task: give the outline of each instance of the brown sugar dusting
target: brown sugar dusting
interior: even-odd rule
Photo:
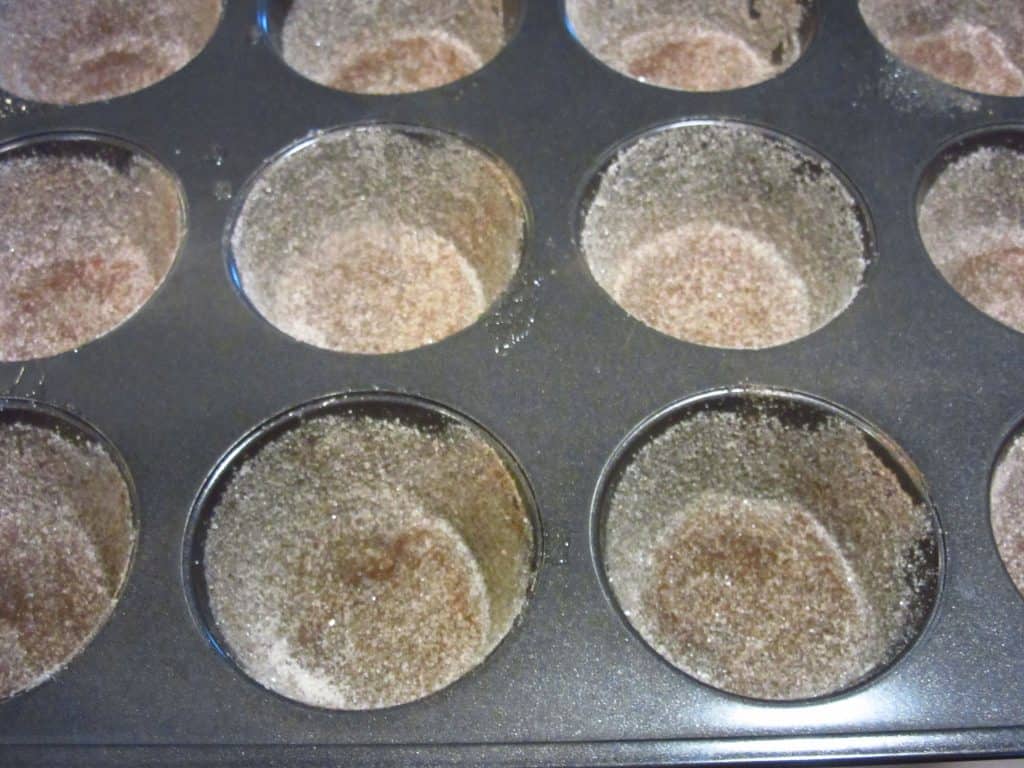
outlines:
[[[306,77],[321,84],[351,92],[373,94],[402,94],[438,87],[472,74],[493,58],[505,44],[508,24],[502,0],[297,0],[290,5],[281,30],[281,55],[291,67]]]
[[[853,679],[861,672],[863,640],[874,631],[872,615],[841,550],[816,518],[794,502],[707,494],[695,499],[684,511],[681,524],[668,535],[654,555],[652,579],[644,598],[644,608],[653,619],[653,631],[663,638],[664,650],[687,668],[713,671],[705,682],[729,690],[760,690],[763,697],[814,695],[817,691],[803,688],[807,681],[836,676]]]
[[[368,126],[325,133],[274,161],[255,179],[231,236],[232,252],[245,295],[268,321],[296,339],[325,348],[347,352],[380,354],[408,350],[443,339],[473,324],[506,288],[519,264],[526,219],[525,207],[511,176],[489,156],[454,137],[387,126]]]
[[[267,318],[291,335],[309,339],[319,346],[363,353],[385,353],[414,348],[448,336],[473,322],[487,308],[479,278],[452,243],[431,232],[406,227],[364,224],[339,232],[330,232],[308,259],[293,259],[280,274],[275,303]]]
[[[699,408],[646,441],[631,456],[607,499],[602,555],[610,586],[627,619],[652,648],[674,665],[707,684],[743,696],[773,700],[807,699],[843,690],[885,666],[913,641],[931,607],[937,583],[938,563],[934,548],[924,543],[935,539],[929,509],[912,497],[855,426],[835,417],[822,417],[811,426],[793,426],[768,410],[770,401],[754,400],[739,410],[704,410]]]
[[[153,281],[139,263],[130,261],[113,261],[95,257],[82,261],[63,261],[37,269],[24,270],[24,284],[13,288],[12,316],[21,318],[25,326],[36,329],[36,333],[53,335],[61,339],[91,338],[102,334],[104,329],[131,314],[143,299],[137,287]],[[82,313],[92,319],[93,323],[84,323],[67,308],[83,309],[91,305],[95,308]],[[35,356],[24,349],[23,356]],[[19,352],[9,353],[13,357],[19,357]]]
[[[78,0],[70,3],[57,0],[0,3],[0,87],[24,99],[60,104],[82,104],[136,92],[173,74],[195,57],[210,38],[221,16],[220,0],[180,0],[170,3],[153,0]]]
[[[83,649],[110,615],[128,567],[135,536],[128,489],[118,467],[99,446],[65,437],[49,429],[16,422],[0,425],[0,699],[34,687],[58,671]]]
[[[654,130],[620,149],[597,175],[583,214],[581,244],[594,279],[625,311],[652,327],[682,340],[726,348],[760,349],[792,341],[822,328],[848,306],[859,289],[869,253],[868,236],[855,199],[830,167],[794,146],[738,123],[695,123]]]
[[[320,659],[320,671],[334,679],[345,680],[354,700],[370,700],[379,695],[380,680],[386,679],[391,697],[412,700],[459,677],[474,661],[489,632],[489,601],[476,560],[456,531],[436,520],[408,522],[397,533],[360,536],[358,532],[339,524],[339,535],[328,542],[325,561],[302,560],[295,576],[293,598],[298,608],[292,646],[297,656]]]
[[[798,0],[685,0],[568,0],[566,8],[569,25],[580,42],[596,57],[610,67],[630,77],[662,87],[693,91],[714,91],[741,88],[765,81],[781,74],[799,58],[805,45],[805,27],[810,10]]]
[[[337,73],[329,83],[334,88],[361,93],[406,93],[438,87],[466,76],[480,68],[482,64],[472,49],[440,36],[416,35],[405,38],[398,38],[382,43],[372,43],[368,49],[357,52],[347,61],[339,65]]]
[[[997,467],[993,476],[990,501],[993,531],[999,553],[1017,589],[1024,595],[1024,441],[1018,436],[1010,445]]]
[[[613,292],[624,309],[651,326],[668,334],[697,343],[732,348],[757,348],[774,345],[806,334],[811,328],[811,314],[807,289],[800,276],[773,246],[746,232],[716,224],[691,226],[669,231],[637,248],[629,261],[621,265]]]
[[[78,154],[32,154],[31,150],[0,158],[0,264],[7,278],[0,286],[0,360],[20,360],[61,353],[104,335],[132,315],[154,292],[169,269],[182,234],[182,219],[177,187],[173,180],[152,162],[134,157],[125,171],[116,169],[103,160]]]
[[[1024,329],[1024,247],[1011,247],[974,256],[966,260],[953,275],[951,282],[966,299],[996,319],[1014,328]]]
[[[1001,145],[995,138],[990,145],[983,135],[977,145],[949,162],[939,171],[924,195],[918,211],[919,230],[930,257],[950,285],[980,310],[1018,331],[1024,331],[1024,154],[1014,147]]]
[[[390,706],[418,699],[444,687],[478,665],[509,630],[523,603],[531,570],[532,528],[514,482],[496,453],[468,428],[452,425],[441,432],[428,432],[400,422],[359,416],[321,416],[291,430],[264,447],[235,474],[215,510],[207,540],[204,564],[214,618],[239,665],[260,683],[290,698],[326,708],[367,709]]]
[[[1008,57],[1002,38],[985,27],[958,23],[937,34],[895,41],[894,48],[896,55],[911,65],[947,82],[972,91],[1009,96],[1024,95],[1024,72]]]
[[[683,35],[655,45],[647,45],[648,50],[632,58],[627,70],[634,78],[681,90],[702,91],[727,90],[757,83],[772,78],[776,69],[740,38],[722,32],[692,30]],[[623,47],[634,49],[641,46],[634,42]]]
[[[948,0],[944,2],[929,0],[858,0],[861,13],[872,32],[891,53],[905,63],[943,82],[972,92],[1003,96],[1024,96],[1024,5],[1017,2],[992,2],[988,0]]]

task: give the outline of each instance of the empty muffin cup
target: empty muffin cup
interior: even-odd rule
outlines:
[[[836,170],[824,159],[792,141],[745,124],[709,122],[683,124],[652,130],[615,151],[589,184],[581,210],[582,248],[595,280],[627,312],[653,328],[680,339],[709,346],[746,349],[770,347],[803,337],[828,323],[852,303],[873,249],[866,214]]]
[[[946,83],[973,92],[1002,96],[1024,96],[1024,6],[1014,0],[948,0],[941,2],[930,0],[859,0],[860,11],[871,32],[890,53],[907,65]]]
[[[42,137],[0,150],[0,267],[5,277],[0,283],[0,361],[14,361],[48,356],[71,350],[105,335],[133,315],[159,287],[170,268],[184,234],[184,205],[177,179],[146,154],[114,140],[83,134]]]
[[[1024,597],[1024,440],[1018,428],[1016,435],[1005,446],[993,472],[990,493],[991,523],[998,551],[1009,575],[1020,593]]]
[[[816,15],[813,4],[807,0],[566,0],[567,21],[574,35],[591,54],[616,71],[646,83],[684,91],[722,91],[753,85],[776,77],[795,63],[811,40]]]
[[[1024,132],[1008,131],[989,131],[958,140],[944,150],[926,171],[919,190],[918,225],[921,237],[930,257],[947,282],[968,301],[987,315],[1018,331],[1024,331]]]
[[[194,510],[184,563],[194,589],[194,607],[205,629],[246,674],[263,686],[293,700],[328,709],[375,709],[410,702],[442,689],[480,665],[511,629],[524,605],[534,574],[536,545],[533,498],[516,464],[500,445],[475,424],[439,406],[409,397],[376,394],[319,400],[269,421],[235,446],[204,487]]]
[[[474,323],[503,292],[519,266],[527,215],[517,182],[498,160],[453,136],[414,128],[376,125],[330,131],[289,149],[264,168],[252,183],[230,238],[233,262],[243,293],[266,319],[291,337],[323,348],[356,353],[386,353],[406,350],[438,341]]]
[[[182,69],[204,48],[216,28],[221,14],[221,0],[73,0],[11,0],[0,3],[0,88],[23,99],[54,104],[69,105],[99,101],[137,92]]]
[[[92,428],[66,413],[39,404],[7,399],[0,401],[0,700],[35,687],[54,675],[85,649],[112,613],[128,572],[136,540],[132,490],[124,466],[112,447]]]
[[[271,0],[266,18],[267,30],[285,62],[303,76],[319,84],[344,91],[366,94],[403,94],[435,88],[471,75],[493,59],[503,48],[517,26],[521,11],[521,0],[356,0]]]
[[[894,444],[860,419],[809,396],[764,390],[733,390],[706,394],[680,403],[640,425],[611,460],[598,496],[596,519],[597,547],[611,593],[630,625],[664,659],[701,682],[727,692],[764,700],[802,700],[842,692],[880,673],[909,647],[928,621],[938,594],[941,550],[938,525],[916,469]]]

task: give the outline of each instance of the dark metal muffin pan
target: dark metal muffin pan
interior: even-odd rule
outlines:
[[[1024,754],[1024,603],[1000,562],[989,527],[988,482],[999,449],[1024,415],[1024,337],[982,314],[955,293],[932,266],[916,231],[918,186],[934,159],[961,136],[989,127],[1024,130],[1024,100],[970,95],[902,67],[873,40],[851,0],[819,0],[816,35],[801,60],[776,80],[732,92],[689,94],[640,84],[604,67],[573,40],[555,0],[524,1],[521,25],[506,49],[480,72],[443,88],[407,96],[355,96],[308,83],[282,63],[259,24],[268,11],[255,0],[231,0],[210,46],[184,70],[143,92],[101,104],[62,108],[0,100],[0,139],[7,142],[46,132],[97,131],[142,146],[180,177],[188,200],[188,240],[158,293],[124,325],[80,350],[25,364],[0,363],[0,392],[67,408],[103,432],[123,456],[137,489],[140,535],[133,569],[114,616],[86,651],[50,682],[0,705],[0,764],[77,766],[423,764],[604,765],[802,758],[828,761]],[[190,616],[188,572],[182,566],[186,520],[203,481],[235,440],[276,413],[327,394],[378,390],[432,399],[482,424],[517,457],[534,492],[543,532],[540,572],[521,621],[483,666],[440,693],[415,703],[376,712],[327,712],[289,702],[252,684],[219,654]],[[603,589],[591,537],[598,480],[623,437],[646,417],[697,392],[752,384],[810,393],[859,414],[899,444],[922,472],[943,529],[945,562],[937,608],[924,634],[886,674],[846,694],[800,704],[766,704],[733,697],[700,685],[659,659],[628,629]],[[456,133],[500,156],[521,180],[533,218],[514,285],[479,323],[439,343],[399,355],[368,356],[326,352],[292,340],[261,319],[242,298],[229,273],[223,238],[239,201],[226,199],[272,154],[312,131],[365,122],[396,122]],[[851,307],[807,338],[765,351],[724,351],[683,343],[645,327],[614,304],[591,278],[578,247],[578,205],[608,148],[648,128],[693,119],[743,120],[794,137],[835,163],[857,189],[870,214],[878,252]]]

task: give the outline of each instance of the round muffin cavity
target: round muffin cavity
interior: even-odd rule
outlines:
[[[140,152],[96,138],[54,137],[16,146],[0,153],[0,269],[6,277],[0,283],[0,360],[13,361],[44,357],[71,350],[105,335],[131,317],[159,287],[171,266],[184,234],[184,211],[178,183],[164,168]]]
[[[369,126],[326,133],[285,153],[262,171],[251,186],[230,241],[243,292],[265,319],[293,338],[324,348],[355,353],[395,353],[441,340],[473,324],[504,291],[518,267],[526,223],[525,207],[514,179],[495,159],[453,136],[397,127]]]
[[[0,3],[0,88],[23,99],[66,106],[99,101],[140,91],[182,69],[204,48],[216,28],[221,14],[221,0],[73,0],[9,0]]]
[[[647,424],[617,458],[601,496],[599,546],[610,588],[630,625],[662,658],[702,682],[732,694],[764,700],[803,700],[841,692],[881,672],[909,647],[928,619],[938,591],[939,545],[937,524],[910,465],[889,446],[852,419],[805,396],[748,392],[711,394],[683,404]]]
[[[0,403],[0,700],[33,688],[50,678],[84,650],[113,611],[128,571],[136,539],[130,490],[124,475],[99,437],[69,419],[28,406],[19,407],[9,402]]]
[[[1014,0],[947,0],[940,2],[929,0],[860,0],[861,14],[874,35],[889,52],[906,64],[944,82],[973,92],[1002,96],[1024,96],[1024,6]]]
[[[815,13],[807,0],[594,0],[566,0],[567,21],[576,37],[594,56],[618,72],[641,81],[668,88],[689,91],[723,91],[754,85],[778,76],[796,62],[810,40]]]
[[[288,3],[275,3],[270,16],[272,32],[285,62],[306,78],[335,89],[364,94],[405,94],[434,88],[459,80],[481,69],[503,49],[519,18],[519,3],[502,0],[298,0]]]
[[[1024,438],[1019,433],[1005,449],[995,469],[990,492],[991,522],[998,551],[1014,584],[1024,597]]]
[[[300,416],[276,426],[230,466],[211,495],[198,531],[199,592],[208,602],[210,624],[239,668],[266,688],[303,703],[331,709],[376,709],[417,700],[445,687],[477,667],[507,634],[523,607],[533,573],[534,532],[527,491],[502,451],[474,425],[410,402],[367,402]]]
[[[848,306],[859,289],[870,251],[866,215],[831,165],[794,143],[742,124],[695,123],[654,130],[624,146],[594,178],[583,213],[581,243],[596,282],[627,312],[653,328],[680,339],[709,346],[745,349],[771,347],[803,337],[827,324]]]
[[[918,223],[921,236],[930,257],[947,282],[968,301],[987,315],[1018,331],[1024,331],[1024,134],[1005,132],[978,135],[955,145],[936,160],[926,175],[918,208]]]

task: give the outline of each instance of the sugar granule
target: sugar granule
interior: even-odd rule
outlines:
[[[57,672],[87,645],[111,613],[128,567],[135,539],[129,493],[121,471],[101,447],[88,441],[67,438],[50,429],[16,422],[0,425],[0,655],[0,699],[37,686]]]
[[[221,14],[220,0],[176,0],[170,3],[157,0],[10,0],[0,3],[0,88],[21,98],[55,104],[77,104],[98,101],[136,92],[180,70],[200,52],[215,30]]]
[[[749,697],[777,700],[810,698],[842,690],[887,663],[911,641],[929,605],[923,594],[934,577],[934,565],[923,560],[920,542],[932,535],[928,509],[916,504],[854,426],[833,417],[814,428],[787,426],[772,415],[743,416],[730,412],[702,412],[673,425],[639,449],[615,487],[606,516],[604,557],[609,582],[628,619],[654,649],[676,666],[711,686]]]
[[[304,423],[267,444],[235,474],[216,507],[206,543],[205,571],[214,618],[238,664],[260,683],[292,699],[331,709],[372,709],[412,701],[439,690],[477,666],[507,633],[523,605],[530,578],[533,528],[514,481],[496,452],[469,428],[452,424],[438,432],[422,430],[401,422],[360,416],[321,416]]]
[[[34,152],[30,149],[0,157],[0,266],[6,278],[0,284],[0,360],[18,360],[41,357],[67,351],[102,336],[126,320],[152,295],[170,268],[184,230],[177,185],[169,175],[150,160],[135,155],[123,169],[85,152]],[[58,141],[49,146],[65,149]]]

